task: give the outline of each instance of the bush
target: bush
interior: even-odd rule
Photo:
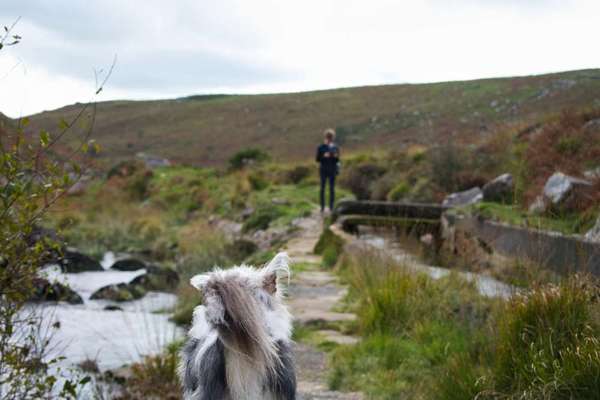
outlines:
[[[336,265],[339,256],[343,253],[344,241],[334,234],[331,230],[327,228],[322,233],[314,249],[314,253],[322,256],[323,267],[332,267]]]
[[[332,246],[327,246],[323,252],[322,259],[323,265],[330,268],[334,266],[337,262],[339,255],[339,253],[336,247]]]
[[[361,165],[349,167],[340,179],[340,183],[354,194],[358,200],[367,200],[371,198],[372,190],[372,186],[377,180],[379,178],[385,174],[386,170],[385,168],[376,164],[361,164]]]
[[[494,371],[495,383],[495,391],[504,394],[507,398],[532,399],[548,398],[557,399],[587,399],[598,398],[600,391],[600,328],[598,319],[600,289],[581,282],[588,282],[580,277],[573,277],[557,286],[553,285],[532,290],[528,295],[517,297],[507,304],[500,317],[498,341],[496,348],[497,354]]]
[[[459,149],[451,142],[449,142],[444,145],[435,148],[430,151],[431,169],[431,176],[433,181],[440,187],[447,192],[455,192],[458,188],[458,175],[463,171],[465,162],[462,154],[459,153]]]
[[[389,192],[397,185],[398,181],[402,180],[402,175],[394,170],[390,170],[371,184],[371,194],[370,196],[371,200],[386,200]]]
[[[589,113],[585,113],[570,111],[565,111],[557,118],[542,125],[538,130],[537,134],[531,138],[523,155],[523,159],[525,163],[525,177],[527,184],[525,195],[525,200],[529,203],[539,194],[549,176],[558,171],[575,176],[580,176],[586,168],[596,165],[600,157],[600,142],[597,138],[597,132],[584,128],[587,121],[600,117],[600,110]],[[578,208],[582,211],[598,203],[600,192],[596,192],[594,201],[584,203]]]
[[[408,194],[410,190],[409,186],[406,182],[402,181],[398,183],[387,193],[386,199],[389,201],[398,201],[404,199]]]
[[[297,184],[303,181],[307,177],[312,173],[312,169],[308,167],[303,165],[299,165],[286,172],[285,183],[293,184]]]
[[[271,222],[280,217],[281,215],[280,211],[272,206],[270,207],[261,207],[252,214],[244,223],[242,227],[242,232],[247,233],[251,231],[258,230],[266,230],[270,226]]]
[[[229,161],[230,168],[234,170],[238,170],[250,165],[259,164],[266,161],[270,159],[270,156],[264,150],[257,148],[250,148],[239,151],[232,156]]]
[[[239,263],[243,261],[249,257],[253,254],[258,250],[258,246],[253,242],[249,240],[243,239],[238,239],[230,243],[225,246],[225,252],[228,258],[232,260],[235,263]]]
[[[265,179],[262,175],[256,172],[255,172],[248,175],[248,180],[252,189],[252,190],[259,191],[266,189],[269,185],[269,181]]]

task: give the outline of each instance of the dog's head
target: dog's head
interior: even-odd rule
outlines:
[[[231,319],[241,318],[246,319],[248,313],[255,314],[257,305],[265,314],[279,307],[286,288],[281,278],[285,276],[289,279],[290,274],[289,269],[290,260],[286,253],[278,253],[265,267],[257,268],[245,265],[238,266],[228,269],[217,268],[210,272],[194,276],[190,281],[191,285],[198,289],[201,293],[206,312],[207,321],[213,325],[226,324],[231,324]]]

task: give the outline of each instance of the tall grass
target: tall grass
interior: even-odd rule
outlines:
[[[361,251],[353,251],[343,255],[338,265],[340,273],[350,285],[349,297],[356,309],[362,341],[354,346],[341,346],[332,353],[333,370],[329,381],[332,388],[364,391],[369,399],[397,399],[401,398],[458,400],[463,399],[600,399],[600,291],[594,280],[588,277],[571,277],[556,285],[541,286],[509,301],[491,300],[481,297],[473,285],[453,275],[437,280],[411,271],[378,253]]]
[[[498,324],[499,330],[496,346],[496,359],[493,371],[496,385],[495,390],[509,398],[530,399],[567,399],[571,398],[586,399],[600,398],[600,327],[598,319],[598,297],[600,293],[599,288],[583,284],[588,280],[581,278],[572,278],[557,286],[549,286],[535,289],[525,296],[519,296],[505,306]]]
[[[435,383],[448,367],[449,361],[454,355],[474,353],[485,339],[485,335],[478,333],[485,330],[488,314],[493,302],[479,296],[475,286],[453,275],[435,281],[423,274],[415,273],[381,254],[359,250],[342,256],[339,265],[340,272],[350,286],[349,297],[354,303],[363,340],[355,347],[341,347],[332,354],[334,369],[330,377],[330,385],[335,389],[363,390],[370,398],[383,399],[414,398],[432,398]]]

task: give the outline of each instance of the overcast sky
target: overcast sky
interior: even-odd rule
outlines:
[[[92,99],[95,85],[94,71],[108,70],[116,54],[116,65],[105,89],[97,100],[165,98],[204,93],[257,93],[307,90],[389,83],[412,83],[545,73],[565,70],[600,67],[600,0],[268,0],[0,0],[0,25],[9,25],[20,16],[15,32],[24,38],[21,44],[0,50],[0,112],[15,117]]]

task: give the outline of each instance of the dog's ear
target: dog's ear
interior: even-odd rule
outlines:
[[[203,291],[209,279],[209,275],[207,274],[199,274],[201,275],[196,275],[190,279],[190,284],[194,287],[200,291]]]
[[[277,275],[275,271],[266,274],[263,280],[263,289],[267,292],[272,295],[276,293],[277,289]]]
[[[263,288],[264,290],[273,295],[278,291],[277,280],[278,274],[282,272],[286,273],[289,279],[290,272],[289,269],[290,259],[286,252],[280,252],[270,261],[264,269]]]
[[[269,262],[265,268],[267,271],[271,272],[284,271],[289,272],[290,259],[286,252],[281,252],[276,254],[274,258]]]

